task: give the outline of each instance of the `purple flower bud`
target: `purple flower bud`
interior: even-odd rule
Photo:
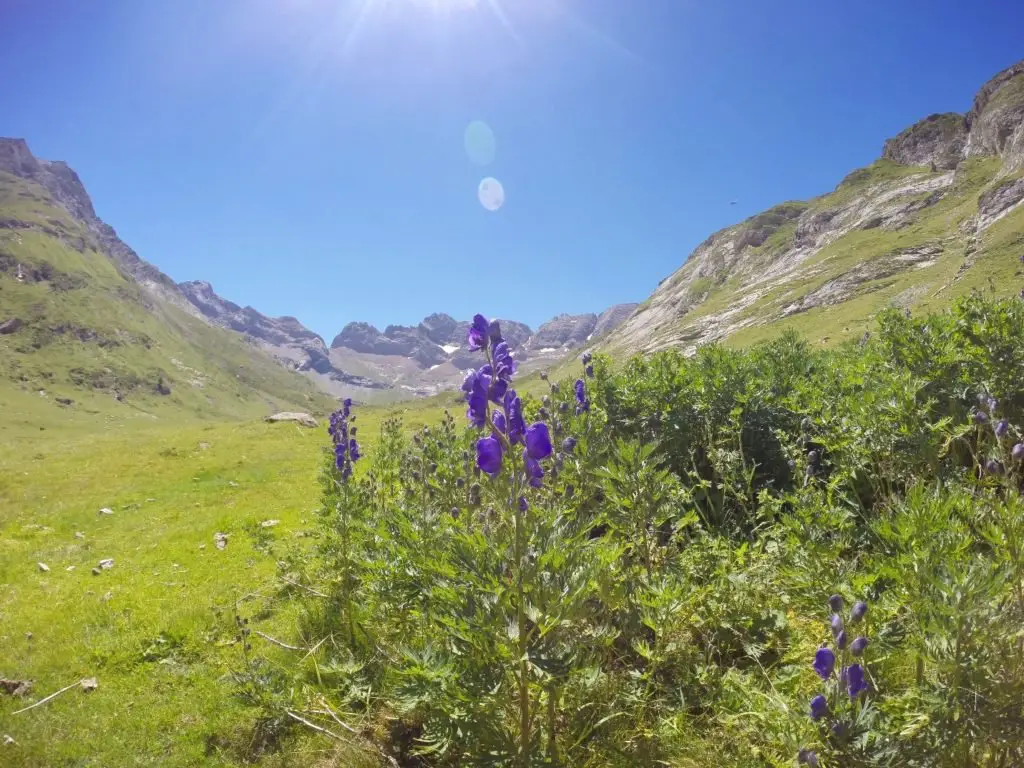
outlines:
[[[859,636],[851,643],[850,649],[853,656],[859,657],[863,654],[869,643],[868,639],[863,636]]]
[[[1004,474],[1004,468],[1002,463],[995,459],[989,459],[985,465],[985,469],[988,474],[995,475],[1000,475]]]
[[[834,637],[838,637],[838,634],[843,630],[844,626],[843,620],[839,614],[833,614],[830,621],[831,629]]]
[[[526,512],[529,507],[528,501],[525,496],[520,496],[518,500],[518,507],[520,512]]]
[[[575,448],[577,444],[577,440],[570,436],[565,439],[562,444],[562,449],[564,453],[569,454],[573,453]]]
[[[812,768],[816,768],[820,765],[816,753],[812,750],[803,748],[799,750],[797,757],[799,765],[807,765]]]
[[[594,370],[593,366],[588,364],[585,368],[585,375],[589,378],[593,378],[594,374]]]
[[[854,698],[867,689],[867,684],[865,678],[865,672],[863,667],[859,664],[854,664],[847,669],[846,679],[847,679],[848,692],[851,698]]]
[[[837,594],[833,594],[828,600],[828,604],[832,611],[837,614],[843,610],[844,606],[844,601],[841,595]]]
[[[525,440],[527,452],[530,457],[537,460],[544,459],[551,455],[552,451],[552,446],[548,426],[542,422],[536,422],[526,429],[525,436]]]
[[[851,611],[851,616],[850,618],[852,623],[856,623],[863,619],[868,609],[867,603],[863,601],[857,601],[854,605]]]
[[[836,639],[837,646],[840,651],[845,650],[847,645],[847,634],[844,629],[837,634]]]
[[[827,715],[828,711],[828,706],[827,701],[824,695],[819,694],[812,698],[810,702],[810,715],[811,719],[816,721]]]
[[[993,397],[989,397],[986,402],[986,405],[989,412],[994,413],[998,406],[998,401]]]
[[[581,362],[585,365],[589,365],[592,360],[592,354],[589,352],[585,352],[581,357]]]
[[[995,424],[994,430],[996,437],[1001,438],[1005,436],[1008,432],[1009,428],[1009,423],[1007,419],[1002,419]]]
[[[988,415],[983,411],[979,410],[974,413],[973,417],[976,424],[985,424],[988,420]]]
[[[531,457],[526,449],[524,449],[524,460],[526,471],[526,475],[529,483],[532,487],[539,488],[542,486],[543,482],[544,471],[538,460]]]
[[[1014,461],[1020,461],[1024,460],[1024,443],[1017,443],[1013,448],[1011,454]]]
[[[826,647],[818,649],[815,655],[815,659],[813,665],[814,670],[823,680],[827,680],[833,674],[836,659],[832,650]]]
[[[483,471],[493,476],[500,471],[502,464],[502,449],[500,441],[493,437],[487,437],[478,440],[476,445],[477,461],[477,466]]]
[[[840,722],[836,722],[831,725],[831,730],[835,737],[839,739],[843,739],[847,736],[848,729],[845,723]]]
[[[547,381],[548,379],[548,374],[546,371],[542,371],[539,375],[542,380]]]
[[[507,425],[505,416],[500,410],[495,410],[492,414],[492,423],[497,431],[503,434],[506,432]]]
[[[488,325],[488,335],[492,345],[497,345],[503,341],[500,328],[500,324],[498,320],[492,320]]]

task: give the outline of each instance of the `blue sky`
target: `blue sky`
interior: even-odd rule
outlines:
[[[80,173],[100,214],[143,256],[177,280],[207,279],[221,295],[269,314],[292,314],[329,339],[349,320],[409,324],[436,310],[464,318],[477,311],[538,324],[558,312],[597,311],[618,301],[641,301],[710,233],[783,200],[810,197],[831,189],[847,172],[878,157],[883,140],[931,112],[966,110],[978,86],[1023,55],[1024,4],[1013,0],[712,1],[672,0],[0,0],[1,135],[25,137],[38,157],[66,160]],[[472,120],[485,120],[496,140],[493,161],[482,167],[465,151],[464,132]],[[483,177],[496,177],[505,189],[505,204],[494,213],[481,206],[476,190]],[[486,146],[474,145],[475,160],[487,160]]]

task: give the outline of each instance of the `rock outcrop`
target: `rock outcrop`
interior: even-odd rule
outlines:
[[[116,264],[123,274],[132,278],[151,294],[195,315],[196,310],[181,293],[172,279],[151,264],[145,261],[118,237],[116,231],[97,216],[90,198],[77,173],[64,162],[42,160],[35,157],[24,140],[15,138],[0,138],[0,170],[37,183],[48,191],[54,201],[70,214],[72,218],[84,225],[95,239],[95,246]]]

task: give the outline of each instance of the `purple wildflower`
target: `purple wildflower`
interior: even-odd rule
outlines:
[[[841,595],[837,594],[833,594],[828,600],[829,606],[834,613],[839,614],[843,609],[844,605],[844,601]]]
[[[837,648],[841,651],[846,649],[848,640],[847,633],[843,630],[838,633],[836,637]]]
[[[486,318],[480,314],[476,314],[473,318],[472,324],[468,330],[467,335],[468,347],[470,351],[477,351],[484,347],[489,334],[489,324]]]
[[[585,375],[589,378],[593,378],[594,374],[594,370],[593,365],[588,364],[585,368]]]
[[[863,636],[858,636],[852,643],[850,647],[851,652],[854,657],[859,657],[863,654],[869,643],[868,639]]]
[[[502,449],[500,441],[493,437],[487,437],[478,440],[476,445],[477,461],[477,466],[484,472],[493,476],[500,471],[502,464]]]
[[[1004,472],[1004,467],[1002,463],[995,459],[989,459],[985,465],[985,469],[988,474],[997,475],[1002,475]]]
[[[838,637],[839,633],[843,630],[844,626],[842,618],[839,614],[833,614],[830,621],[830,624],[832,631],[834,637]]]
[[[820,765],[815,751],[803,748],[799,750],[797,757],[799,765],[807,765],[812,768],[816,768]]]
[[[526,427],[522,411],[522,405],[520,399],[514,390],[508,390],[505,395],[504,400],[504,408],[508,422],[507,426],[509,439],[512,444],[516,444],[522,442]]]
[[[985,424],[988,420],[988,415],[983,411],[979,410],[975,412],[973,417],[976,424]]]
[[[581,361],[584,366],[589,365],[592,360],[592,354],[589,352],[585,352],[581,357]]]
[[[536,422],[526,429],[525,434],[525,442],[527,451],[530,457],[537,460],[544,459],[551,455],[552,451],[552,445],[548,428],[546,424],[542,422]]]
[[[520,496],[518,500],[518,507],[520,512],[526,512],[529,507],[528,501],[525,496]]]
[[[586,398],[586,388],[583,379],[577,379],[574,383],[574,390],[575,398],[578,404],[582,405]]]
[[[1020,461],[1024,460],[1024,443],[1018,443],[1012,448],[1011,455],[1014,461]]]
[[[864,668],[859,664],[854,664],[847,669],[846,680],[847,680],[848,692],[851,698],[854,698],[867,689]]]
[[[565,439],[562,444],[562,452],[569,454],[573,453],[575,448],[577,444],[577,440],[573,437],[570,436]]]
[[[1008,433],[1009,429],[1009,423],[1007,419],[1002,419],[997,422],[994,428],[994,432],[997,438],[1002,438]]]
[[[827,680],[833,674],[836,658],[832,650],[828,648],[821,648],[816,652],[813,666],[814,670],[823,680]]]
[[[810,715],[811,719],[816,721],[827,715],[828,711],[828,706],[827,701],[824,695],[819,694],[813,697],[810,702]]]

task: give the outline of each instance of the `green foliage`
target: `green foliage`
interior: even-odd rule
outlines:
[[[407,437],[399,421],[385,422],[368,466],[344,486],[325,457],[323,508],[316,550],[281,563],[308,588],[292,593],[302,608],[300,632],[314,651],[295,661],[290,674],[306,695],[304,713],[343,711],[400,763],[428,765],[667,765],[790,766],[800,749],[813,749],[824,766],[1011,766],[1024,759],[1024,675],[1018,637],[1024,614],[1024,473],[1009,451],[1021,438],[1024,403],[1015,382],[1024,352],[1024,304],[969,297],[945,314],[918,319],[887,312],[868,342],[819,352],[792,336],[743,352],[709,346],[689,360],[671,351],[632,361],[616,374],[602,357],[586,387],[595,404],[591,412],[572,416],[572,388],[557,383],[526,412],[548,417],[558,443],[570,434],[578,443],[558,454],[529,509],[514,513],[515,487],[476,472],[471,445],[478,434],[451,419]],[[828,641],[827,598],[834,593],[871,604],[865,625],[868,692],[853,699],[833,680],[829,723],[808,718],[808,702],[823,686],[810,667],[816,648]],[[996,436],[993,422],[1009,419],[1008,434]]]

